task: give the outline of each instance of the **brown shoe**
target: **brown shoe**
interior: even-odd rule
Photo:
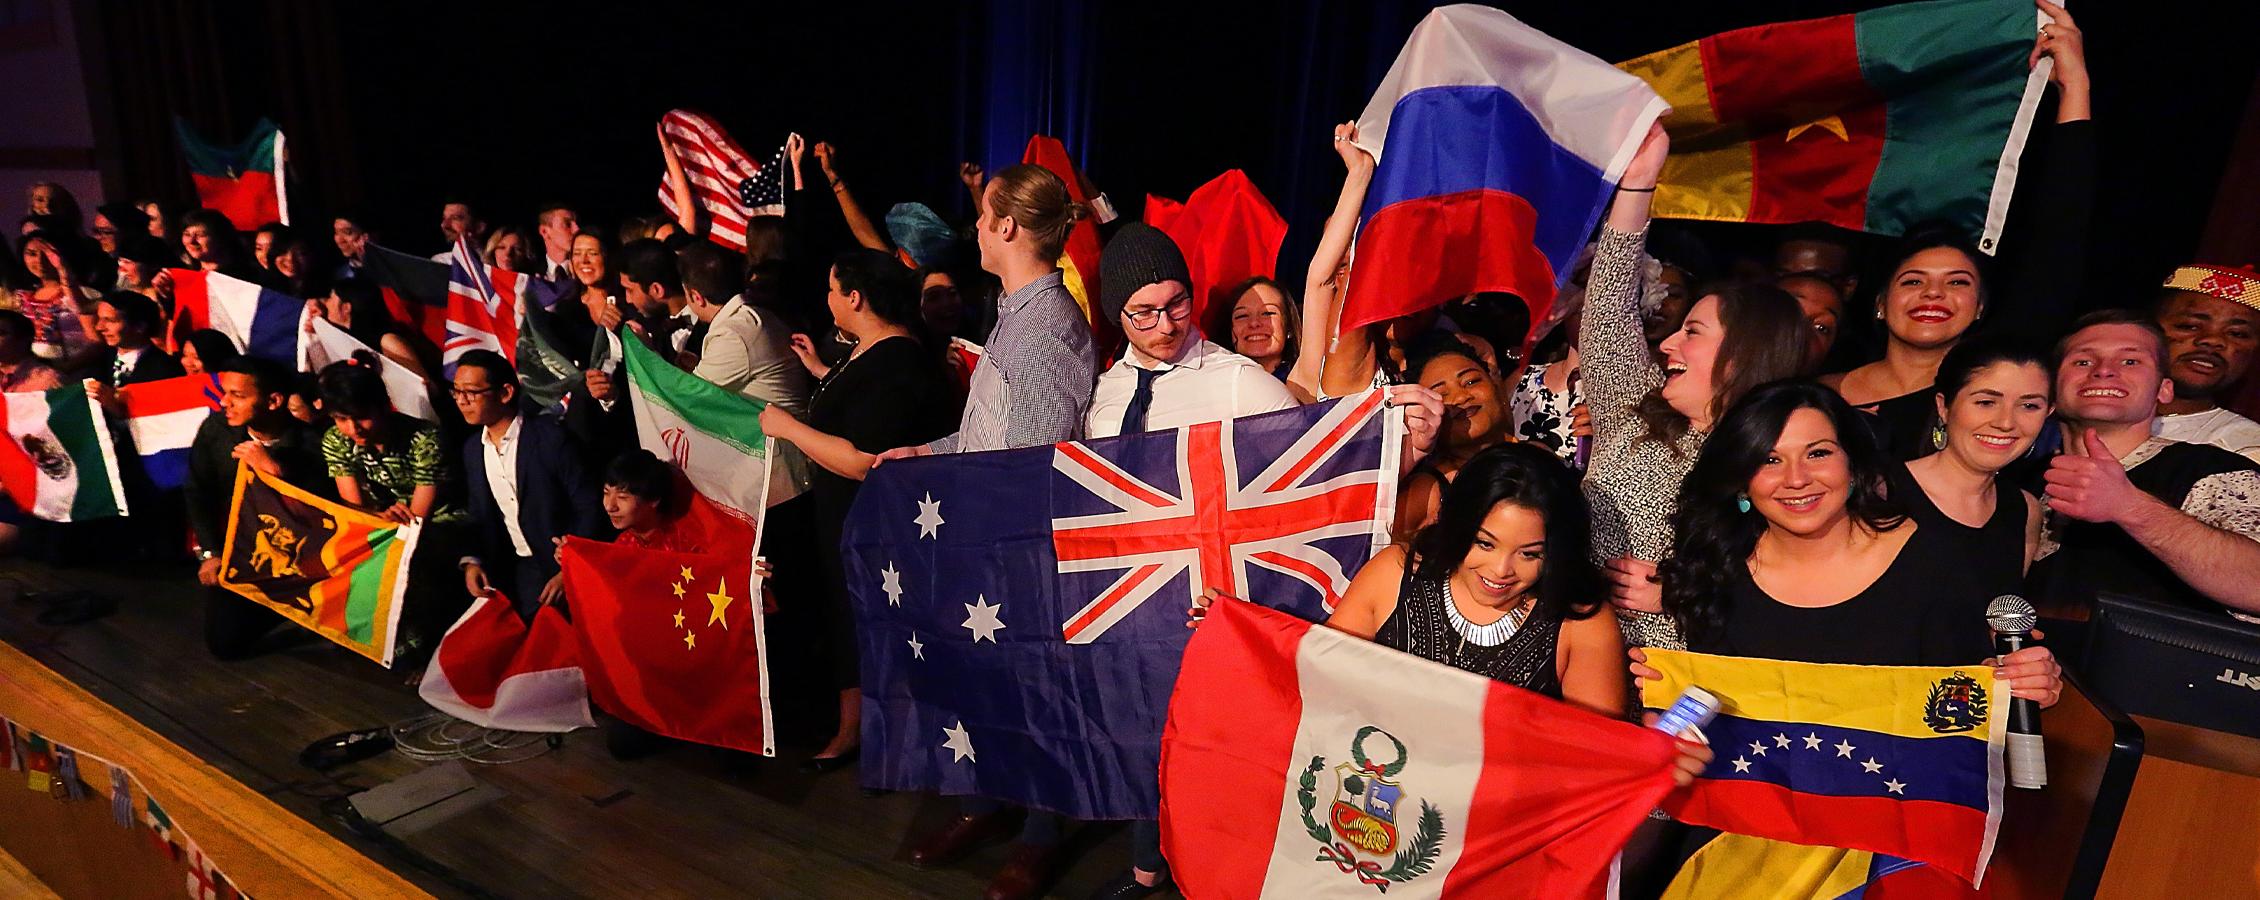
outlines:
[[[918,868],[932,868],[950,865],[959,861],[978,848],[999,842],[1013,834],[1014,823],[1009,812],[1002,811],[985,815],[957,817],[947,826],[912,849],[910,863]]]
[[[1040,847],[1020,845],[1009,862],[998,871],[989,884],[985,896],[987,900],[1034,900],[1041,898],[1057,873],[1060,854],[1058,845]]]

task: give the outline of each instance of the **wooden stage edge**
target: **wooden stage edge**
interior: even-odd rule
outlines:
[[[0,713],[57,743],[120,765],[159,800],[181,833],[193,838],[229,879],[253,897],[429,897],[422,890],[149,729],[7,643],[0,643]],[[50,841],[45,848],[2,847],[21,863],[26,874],[48,884],[74,883],[86,877],[85,867],[105,863],[48,851],[43,858],[30,855],[37,850],[55,850]],[[103,822],[109,821],[108,774],[98,763],[82,766],[92,797],[75,805],[97,805]],[[144,801],[137,790],[134,803],[138,814]],[[0,869],[0,883],[12,874]]]

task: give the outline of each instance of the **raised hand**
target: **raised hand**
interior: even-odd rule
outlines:
[[[814,145],[813,151],[822,170],[828,177],[836,179],[833,161],[836,151],[834,147],[827,142],[819,142]]]
[[[2084,87],[2087,79],[2083,34],[2065,8],[2045,0],[2034,0],[2038,9],[2052,20],[2041,26],[2040,33],[2028,58],[2028,69],[2044,57],[2052,58],[2056,65],[2049,79],[2061,89],[2069,84]]]
[[[980,193],[984,180],[985,172],[983,167],[976,163],[968,161],[961,163],[958,169],[958,180],[970,191],[976,194]]]
[[[1375,163],[1374,158],[1363,148],[1355,144],[1359,137],[1359,129],[1353,121],[1343,123],[1335,127],[1333,134],[1334,149],[1343,160],[1346,166],[1352,169],[1371,168]]]

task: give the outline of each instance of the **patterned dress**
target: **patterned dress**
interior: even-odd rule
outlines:
[[[1596,563],[1626,555],[1651,562],[1663,560],[1673,545],[1670,523],[1680,485],[1692,467],[1707,435],[1691,430],[1670,443],[1646,437],[1647,425],[1635,410],[1643,398],[1662,383],[1662,374],[1646,342],[1639,306],[1639,270],[1646,232],[1628,234],[1604,227],[1597,248],[1578,342],[1582,387],[1595,432],[1583,487],[1593,514],[1592,549]],[[1628,646],[1678,649],[1685,645],[1668,615],[1620,611],[1619,620]]]
[[[1517,439],[1546,447],[1565,462],[1575,465],[1576,439],[1571,433],[1573,407],[1584,401],[1576,381],[1572,380],[1562,392],[1556,393],[1545,385],[1545,375],[1552,367],[1563,363],[1550,363],[1530,366],[1519,381],[1511,399],[1511,412]]]
[[[1468,638],[1469,625],[1453,604],[1444,580],[1420,578],[1409,560],[1396,608],[1375,633],[1375,642],[1416,656],[1559,699],[1563,693],[1555,665],[1561,620],[1532,617],[1495,645],[1486,646]]]
[[[398,503],[409,503],[418,487],[441,485],[455,478],[435,426],[401,413],[391,413],[387,428],[392,434],[406,436],[396,447],[386,448],[357,444],[333,427],[322,436],[321,451],[330,478],[353,476],[360,484],[365,507],[382,510]],[[462,511],[444,501],[431,512],[433,520],[451,520],[460,517]]]

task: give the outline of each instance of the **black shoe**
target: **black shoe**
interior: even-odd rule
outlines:
[[[1168,889],[1169,881],[1165,878],[1158,880],[1155,886],[1140,885],[1133,874],[1125,873],[1090,894],[1090,900],[1133,900],[1158,894]]]
[[[860,754],[859,746],[835,757],[811,757],[803,762],[798,768],[801,773],[819,776],[843,769],[856,763]]]
[[[380,727],[344,732],[321,739],[306,747],[298,758],[302,766],[318,771],[326,771],[335,767],[367,759],[391,750],[395,744],[389,727]]]

